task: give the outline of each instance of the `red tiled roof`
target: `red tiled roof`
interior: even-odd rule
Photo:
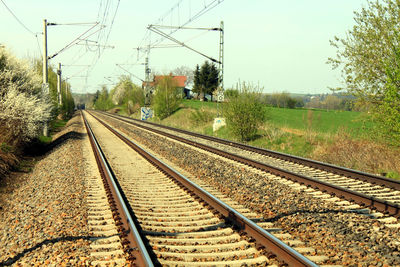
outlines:
[[[177,87],[182,87],[184,89],[187,78],[186,76],[171,76],[173,81],[175,81]],[[168,77],[168,75],[157,75],[153,78],[155,79],[149,85],[153,87],[157,85],[159,81],[163,79],[164,77]]]

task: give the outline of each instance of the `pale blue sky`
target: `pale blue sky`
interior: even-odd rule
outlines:
[[[328,44],[334,35],[342,36],[354,25],[353,12],[360,9],[367,4],[367,0],[287,0],[278,1],[258,0],[244,1],[240,0],[226,0],[187,26],[197,27],[218,27],[221,20],[225,23],[225,89],[235,85],[238,80],[257,83],[264,87],[265,92],[286,91],[296,93],[314,93],[329,92],[328,87],[335,87],[341,85],[339,72],[331,70],[330,66],[326,64],[327,58],[335,55],[335,49]],[[126,73],[114,64],[132,64],[137,62],[136,50],[145,35],[147,25],[154,23],[179,1],[148,0],[144,1],[120,0],[118,11],[107,43],[116,47],[112,49],[104,49],[99,59],[97,51],[92,52],[86,46],[77,45],[60,54],[50,61],[51,65],[55,66],[60,62],[65,65],[92,65],[89,69],[83,66],[63,66],[63,77],[73,77],[69,80],[75,93],[95,92],[103,83],[107,84],[117,80],[118,76]],[[102,21],[105,6],[109,6],[108,17],[104,22],[107,26],[100,36],[100,41],[106,39],[118,0],[77,1],[41,0],[36,1],[20,0],[2,0],[33,33],[41,32],[44,17],[50,22],[65,23]],[[36,37],[20,25],[0,1],[0,43],[6,45],[19,57],[41,57]],[[154,73],[167,73],[174,68],[185,65],[193,69],[196,64],[202,64],[206,59],[184,48],[152,49],[150,56],[150,66]],[[219,33],[208,32],[199,36],[202,32],[186,30],[176,33],[176,38],[183,41],[189,40],[188,44],[214,58],[218,58]],[[48,55],[52,55],[90,27],[87,26],[53,26],[48,28]],[[174,12],[173,17],[167,17],[164,23],[175,25],[184,21],[204,4],[213,0],[182,0],[179,11]],[[144,79],[144,66],[123,65],[131,72]],[[98,40],[96,33],[89,40]],[[39,34],[39,46],[42,46],[42,38]],[[133,78],[133,82],[141,83],[138,79]],[[156,35],[152,32],[151,39],[155,39]]]

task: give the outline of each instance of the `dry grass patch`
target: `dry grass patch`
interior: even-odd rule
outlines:
[[[0,177],[4,177],[9,171],[11,169],[19,164],[19,160],[17,158],[13,153],[9,152],[4,152],[0,147]]]
[[[333,139],[332,143],[319,144],[313,152],[312,154],[312,158],[322,161],[366,172],[382,175],[389,175],[390,177],[393,172],[400,173],[400,159],[398,155],[400,154],[400,149],[377,143],[375,143],[370,140],[357,140],[353,139],[346,133],[340,131]]]

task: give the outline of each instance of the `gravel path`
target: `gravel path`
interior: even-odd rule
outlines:
[[[389,229],[377,220],[358,214],[344,211],[332,203],[317,200],[309,195],[304,191],[296,191],[287,186],[268,178],[268,174],[261,174],[250,171],[239,164],[228,163],[224,160],[209,156],[194,149],[180,145],[168,139],[128,126],[122,123],[113,121],[113,125],[117,125],[123,131],[136,140],[157,153],[165,157],[187,171],[194,174],[201,179],[213,185],[224,193],[253,210],[264,215],[265,220],[275,222],[308,245],[317,249],[317,253],[330,256],[331,264],[340,264],[354,266],[400,266],[400,235],[398,229]]]
[[[82,151],[82,127],[80,115],[76,114],[68,123],[66,128],[55,136],[53,145],[50,149],[35,166],[30,173],[18,173],[7,178],[2,181],[0,199],[0,266],[18,265],[40,266],[44,265],[57,266],[89,265],[89,230],[87,224],[87,214],[83,160]]]

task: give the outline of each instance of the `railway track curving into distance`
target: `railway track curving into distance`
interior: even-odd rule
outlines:
[[[117,222],[124,250],[128,257],[128,261],[140,265],[211,266],[255,266],[276,265],[282,263],[292,266],[317,266],[309,258],[300,253],[254,222],[255,218],[250,219],[179,173],[152,155],[129,138],[100,119],[88,115],[84,112],[84,119],[104,182],[106,186],[114,217]]]
[[[337,166],[269,150],[259,148],[231,141],[182,130],[149,122],[145,122],[132,118],[104,112],[98,112],[102,115],[140,128],[210,152],[221,156],[273,174],[292,181],[298,183],[320,190],[325,193],[334,195],[362,206],[363,207],[372,209],[371,216],[377,216],[382,217],[382,213],[387,216],[400,217],[400,181]]]

